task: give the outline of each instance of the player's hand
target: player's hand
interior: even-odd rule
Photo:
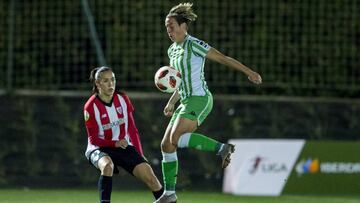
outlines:
[[[128,147],[128,142],[124,139],[120,139],[122,140],[117,141],[115,145],[117,147],[119,147],[123,149],[126,149],[127,145]]]
[[[260,75],[256,72],[252,72],[248,75],[248,79],[255,84],[259,85],[260,84],[262,83],[262,79]]]
[[[164,115],[167,117],[171,117],[173,115],[174,109],[174,104],[168,103],[165,107],[163,113],[164,111]]]

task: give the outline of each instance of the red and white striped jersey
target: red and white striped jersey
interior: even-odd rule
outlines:
[[[100,100],[95,94],[91,96],[84,106],[84,116],[88,137],[88,145],[85,154],[88,159],[90,154],[94,150],[100,147],[115,147],[116,141],[123,139],[127,140],[129,144],[134,146],[141,155],[143,155],[143,153],[138,131],[135,124],[132,112],[134,111],[132,104],[128,97],[124,93],[120,94],[115,92],[111,103],[107,104]]]

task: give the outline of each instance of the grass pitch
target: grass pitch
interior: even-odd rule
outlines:
[[[252,197],[236,196],[214,192],[189,192],[183,191],[178,193],[178,202],[183,203],[305,203],[353,203],[360,203],[360,196],[305,196],[285,195],[278,197]],[[0,189],[0,202],[3,203],[98,203],[98,190],[93,190],[69,189],[61,190],[38,190],[26,189],[22,190],[10,189]],[[120,191],[114,190],[112,194],[112,202],[131,203],[149,203],[153,202],[153,197],[151,193],[147,191]]]

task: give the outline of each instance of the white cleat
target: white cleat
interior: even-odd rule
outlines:
[[[163,195],[158,199],[153,203],[176,203],[177,201],[177,197],[175,193],[168,195],[163,194]]]

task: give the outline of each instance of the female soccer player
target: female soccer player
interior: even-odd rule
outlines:
[[[188,34],[188,25],[195,20],[198,16],[193,12],[191,3],[181,3],[170,10],[165,20],[165,26],[169,37],[173,43],[168,50],[168,56],[170,60],[170,65],[182,73],[182,82],[178,90],[174,92],[164,109],[165,116],[172,116],[166,130],[161,144],[161,148],[163,156],[162,165],[162,170],[164,179],[165,191],[161,198],[155,202],[176,202],[175,188],[178,169],[178,160],[176,150],[178,148],[194,148],[199,150],[215,152],[221,157],[223,169],[230,163],[230,156],[234,151],[234,145],[221,143],[206,136],[194,132],[201,124],[210,112],[213,105],[213,98],[206,84],[204,76],[204,64],[206,58],[245,73],[250,81],[259,85],[262,81],[261,76],[233,58],[224,55],[220,52],[206,43]],[[180,104],[174,112],[174,106],[180,98]]]
[[[110,202],[112,187],[112,180],[113,172],[118,173],[117,165],[123,168],[128,172],[145,183],[153,192],[155,199],[159,198],[163,192],[162,186],[155,175],[151,167],[146,161],[143,156],[143,152],[137,128],[136,128],[132,112],[134,111],[132,104],[128,97],[123,93],[119,93],[115,92],[115,87],[116,81],[115,76],[111,68],[107,67],[100,67],[91,71],[90,78],[93,84],[93,95],[89,98],[84,107],[84,112],[85,124],[88,136],[88,143],[85,155],[91,164],[101,171],[98,183],[98,187],[100,195],[100,203],[106,202]]]

